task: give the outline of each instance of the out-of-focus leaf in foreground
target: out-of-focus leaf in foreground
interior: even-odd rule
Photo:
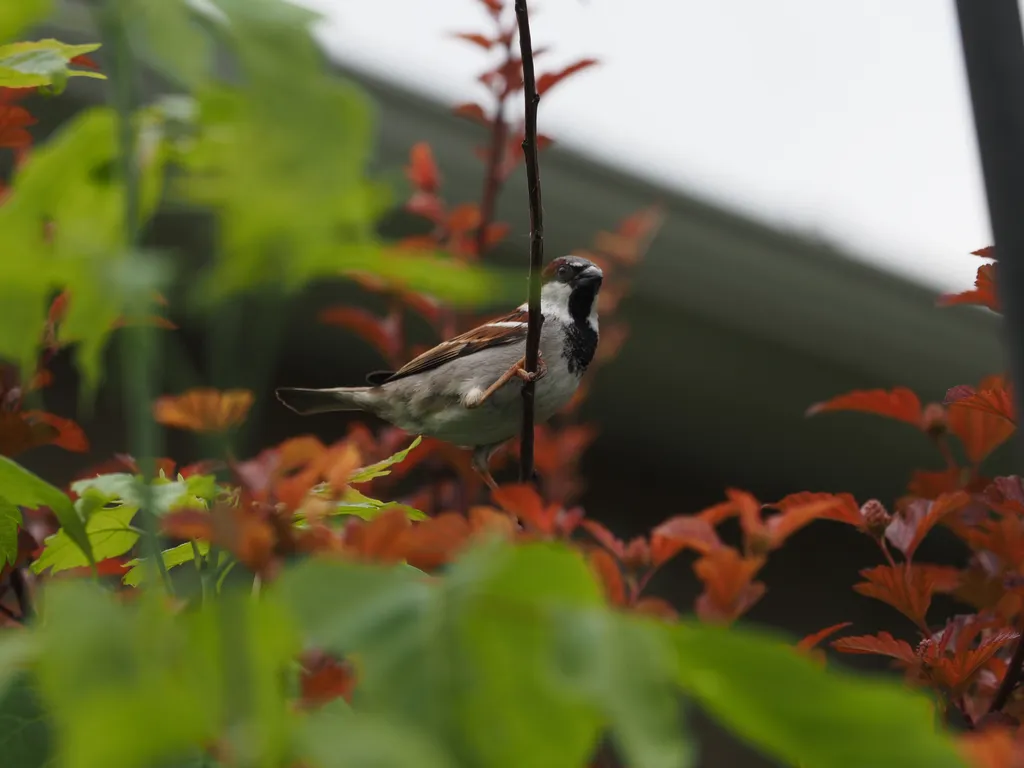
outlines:
[[[192,756],[199,747],[221,736],[220,725],[229,724],[227,749],[248,765],[278,765],[289,744],[292,719],[286,707],[286,672],[299,649],[288,619],[271,605],[230,594],[190,615],[175,614],[169,604],[150,595],[128,605],[93,584],[81,582],[52,582],[42,596],[43,620],[36,641],[41,644],[37,673],[41,693],[55,724],[58,764],[66,768],[101,768],[166,764]]]
[[[360,675],[353,702],[360,712],[397,717],[448,746],[460,764],[486,766],[579,765],[589,757],[604,724],[610,725],[633,766],[654,768],[684,766],[687,755],[676,713],[674,656],[670,645],[647,633],[651,625],[612,613],[603,604],[600,589],[581,554],[557,545],[539,544],[516,547],[483,547],[469,552],[441,579],[431,580],[409,567],[381,568],[334,561],[310,560],[284,575],[275,588],[295,613],[310,642],[335,652],[358,654]],[[573,618],[592,616],[582,624]]]
[[[52,0],[17,0],[17,2],[6,2],[0,3],[0,43],[8,41],[13,39],[29,27],[45,19],[51,11]]]
[[[681,684],[713,717],[762,752],[789,764],[829,768],[904,768],[911,765],[927,765],[933,768],[965,768],[950,736],[939,730],[939,722],[930,700],[895,681],[870,678],[822,668],[770,634],[687,622],[675,628]]]
[[[0,300],[4,309],[4,321],[0,328],[0,357],[20,364],[23,370],[33,370],[41,337],[24,329],[45,327],[50,297],[58,288],[69,291],[68,309],[57,331],[62,343],[76,343],[75,359],[84,379],[83,392],[93,392],[101,377],[102,352],[109,336],[125,308],[166,280],[166,273],[149,260],[125,253],[121,246],[124,217],[124,187],[116,176],[116,114],[106,107],[86,109],[71,119],[46,143],[35,149],[15,174],[10,196],[0,208],[0,251],[19,256],[4,263],[4,278],[0,283]],[[157,112],[144,112],[136,117],[139,131],[140,215],[145,219],[153,213],[160,194],[166,157]]]
[[[213,28],[240,63],[242,85],[212,84],[196,91],[196,133],[182,147],[179,159],[185,173],[174,189],[187,201],[213,209],[218,215],[218,254],[196,290],[204,304],[253,288],[271,286],[294,292],[314,279],[337,278],[354,271],[374,273],[394,284],[429,293],[456,306],[501,300],[521,294],[521,283],[499,272],[436,255],[406,252],[381,242],[376,224],[392,204],[392,194],[384,185],[368,178],[368,165],[373,149],[374,119],[371,102],[362,89],[332,72],[308,31],[315,15],[271,0],[219,0],[226,22]]]

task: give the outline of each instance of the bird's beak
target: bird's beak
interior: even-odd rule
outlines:
[[[603,280],[603,273],[601,269],[595,265],[590,265],[577,276],[577,282],[584,284],[600,284]]]

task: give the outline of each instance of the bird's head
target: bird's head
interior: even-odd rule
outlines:
[[[568,313],[574,321],[596,323],[596,298],[603,281],[603,272],[597,265],[587,259],[573,255],[557,257],[549,263],[543,272],[545,282],[542,292],[542,303],[557,311]],[[546,316],[550,310],[544,310]]]

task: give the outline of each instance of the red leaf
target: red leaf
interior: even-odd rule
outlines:
[[[171,537],[186,540],[206,540],[230,551],[243,563],[255,572],[261,572],[269,562],[274,546],[274,532],[268,523],[251,508],[225,506],[213,512],[193,509],[178,509],[170,511],[160,519],[162,532]],[[223,525],[215,525],[215,517],[219,514],[226,518]]]
[[[958,651],[951,657],[945,656],[938,660],[937,669],[944,684],[953,689],[962,689],[1000,650],[1019,638],[1019,633],[1011,629],[1003,629],[989,635],[980,642],[977,647]]]
[[[481,222],[481,215],[479,206],[474,203],[466,203],[455,207],[449,213],[447,224],[449,231],[455,236],[469,232],[478,228]]]
[[[619,565],[611,554],[604,549],[596,548],[591,548],[587,556],[590,566],[603,585],[604,591],[609,603],[615,606],[622,606],[626,604],[626,591]]]
[[[453,37],[469,42],[476,45],[485,50],[489,50],[495,45],[496,41],[477,33],[452,33]]]
[[[885,565],[863,570],[859,574],[868,581],[855,584],[853,589],[860,594],[885,602],[907,617],[920,627],[926,626],[925,617],[936,587],[935,576],[927,570],[915,568],[909,565],[890,566]]]
[[[625,546],[623,542],[616,537],[602,524],[593,520],[583,520],[579,525],[593,536],[595,540],[616,557],[620,560],[625,557]]]
[[[732,547],[721,547],[711,551],[694,564],[695,573],[704,585],[704,592],[697,599],[696,610],[699,617],[706,621],[729,623],[747,611],[765,593],[765,584],[752,580],[764,563],[764,558],[744,558]]]
[[[419,142],[410,149],[410,162],[406,169],[407,177],[417,190],[430,194],[436,194],[440,186],[440,174],[433,157],[433,153],[429,144],[425,142]]]
[[[373,346],[386,359],[391,363],[401,354],[401,338],[400,315],[394,314],[381,318],[362,308],[335,307],[322,310],[317,318],[323,323],[340,326],[353,332]]]
[[[441,222],[444,217],[444,204],[436,194],[422,191],[416,191],[405,204],[405,210],[416,215],[421,216],[436,224]],[[424,249],[435,249],[438,244],[436,238],[431,235],[413,236],[404,239],[399,243],[403,247],[416,247]]]
[[[970,497],[964,490],[941,495],[936,501],[916,500],[895,515],[885,532],[886,538],[902,552],[908,561],[912,560],[917,548],[930,530],[947,515],[964,507],[971,501]]]
[[[955,294],[942,294],[937,301],[938,306],[969,305],[977,305],[984,306],[996,312],[1001,311],[996,286],[995,264],[985,264],[978,268],[974,289]]]
[[[986,258],[996,259],[995,250],[995,246],[989,246],[971,252],[970,254]]]
[[[402,537],[404,533],[412,524],[404,511],[400,509],[387,510],[367,524],[361,521],[350,524],[345,533],[345,544],[347,550],[363,559],[374,562],[388,564],[400,562],[404,559]]]
[[[678,618],[678,614],[674,607],[664,599],[652,596],[647,596],[641,598],[634,603],[633,610],[636,613],[667,621],[674,621]]]
[[[100,68],[97,62],[95,62],[92,58],[85,54],[81,54],[71,58],[68,63],[72,64],[82,66],[96,70]]]
[[[491,14],[496,17],[500,14],[504,7],[501,0],[480,0],[486,7]]]
[[[958,737],[960,752],[967,761],[968,768],[1023,768],[1022,756],[1024,752],[1024,729],[1001,727],[990,727],[980,728],[980,722],[976,724],[977,730],[967,732]]]
[[[542,95],[563,80],[571,75],[595,65],[599,62],[595,59],[587,58],[576,62],[555,73],[546,73],[541,75],[537,80],[536,86],[538,95]]]
[[[398,538],[396,549],[398,553],[408,564],[425,571],[430,571],[448,563],[460,552],[469,541],[471,531],[469,521],[459,513],[447,512],[405,528]]]
[[[868,635],[841,638],[832,642],[831,647],[840,652],[852,654],[871,654],[887,656],[903,662],[908,665],[914,665],[918,663],[918,659],[912,647],[905,641],[896,639],[889,632],[882,632],[875,636]]]
[[[338,660],[326,654],[319,655],[310,663],[304,664],[300,679],[301,705],[305,708],[317,708],[340,697],[350,702],[355,683],[355,671],[348,662]]]
[[[1004,514],[1020,515],[1024,516],[1024,482],[1020,476],[1012,476],[998,477],[992,480],[990,484],[983,489],[982,496],[983,501],[994,510]]]
[[[871,413],[911,424],[920,429],[922,422],[922,407],[918,396],[910,390],[900,386],[889,391],[879,389],[854,391],[811,406],[807,412],[808,416],[831,411],[855,411]]]
[[[489,126],[491,121],[487,116],[484,110],[479,104],[473,103],[462,103],[453,108],[454,114],[478,123],[485,126]]]
[[[1002,418],[1011,423],[1015,423],[1015,409],[1011,392],[1003,383],[1002,377],[991,377],[981,384],[980,388],[976,390],[966,384],[948,389],[945,401],[948,405],[979,410],[992,415]]]
[[[651,550],[653,565],[660,566],[684,549],[690,548],[703,555],[723,545],[711,524],[707,520],[696,516],[680,515],[671,518],[656,527],[651,534]]]
[[[864,526],[864,519],[860,512],[860,508],[853,496],[847,493],[833,494],[810,492],[798,492],[787,496],[772,506],[777,508],[784,512],[818,501],[832,501],[818,516],[822,519],[831,520],[844,523],[863,530]]]
[[[201,433],[218,433],[242,423],[245,419],[254,399],[253,393],[245,389],[236,389],[223,391],[211,388],[193,388],[177,396],[165,396],[158,398],[154,405],[154,417],[157,422],[165,426]]]
[[[966,386],[955,387],[947,393],[948,411],[947,420],[948,428],[961,442],[970,461],[974,464],[980,463],[997,447],[1007,440],[1015,429],[1015,410],[1010,392],[1002,376],[993,376],[981,381],[978,391]]]
[[[545,505],[535,489],[530,484],[511,484],[502,486],[492,492],[492,496],[499,506],[517,517],[520,521],[525,523],[541,533],[551,535],[555,530],[555,524],[558,512],[557,505]]]
[[[32,137],[27,128],[37,122],[27,110],[19,106],[8,104],[0,104],[0,146],[17,150],[24,150],[31,146]]]
[[[21,417],[32,423],[42,423],[48,425],[56,430],[56,435],[49,442],[67,450],[82,453],[89,451],[89,442],[83,430],[75,421],[57,416],[51,413],[39,411],[27,411],[21,413]]]
[[[822,641],[838,631],[846,627],[851,626],[852,622],[842,622],[820,630],[804,637],[797,644],[797,648],[803,651],[808,651],[815,647]]]
[[[958,490],[963,487],[964,471],[959,467],[953,467],[940,471],[914,471],[908,484],[908,490],[911,495],[923,499],[934,499],[943,494]]]
[[[510,224],[503,222],[496,222],[488,225],[485,235],[485,247],[490,249],[506,237],[510,229]]]
[[[771,549],[777,549],[792,535],[816,519],[823,518],[827,514],[834,513],[835,509],[845,507],[844,500],[824,494],[824,498],[815,498],[806,500],[801,503],[796,503],[790,496],[790,502],[780,513],[769,518],[764,522],[769,538],[768,544]]]

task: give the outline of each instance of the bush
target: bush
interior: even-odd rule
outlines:
[[[575,505],[583,485],[577,461],[596,434],[573,405],[534,435],[540,486],[507,482],[487,498],[464,453],[436,441],[357,426],[332,444],[299,435],[242,460],[231,447],[255,400],[254,390],[195,387],[162,396],[153,363],[176,330],[164,294],[182,282],[172,259],[141,247],[141,232],[162,201],[202,205],[218,217],[217,257],[197,280],[184,275],[185,294],[207,317],[234,297],[260,291],[292,297],[313,281],[345,280],[386,298],[386,315],[350,306],[324,308],[321,321],[358,335],[394,366],[418,351],[404,333],[411,312],[445,337],[473,324],[483,302],[522,297],[484,258],[509,230],[493,216],[504,183],[517,168],[525,127],[507,117],[524,88],[516,28],[501,0],[485,0],[495,29],[457,36],[503,58],[482,76],[493,102],[454,110],[487,129],[480,203],[449,204],[429,145],[412,146],[406,172],[412,191],[403,208],[427,221],[428,234],[389,243],[376,226],[392,205],[391,190],[366,171],[374,120],[362,90],[328,73],[308,31],[312,16],[279,0],[216,0],[222,18],[177,1],[108,3],[95,12],[106,53],[102,74],[90,54],[99,48],[48,40],[0,45],[0,145],[14,151],[17,170],[0,206],[0,250],[20,256],[0,263],[0,356],[7,360],[0,396],[0,556],[4,589],[0,636],[0,738],[6,765],[87,768],[162,766],[579,766],[618,758],[634,768],[688,765],[696,752],[680,704],[692,699],[743,740],[780,762],[806,767],[1011,766],[1018,731],[1023,491],[1020,478],[984,479],[979,464],[1015,427],[1003,378],[950,390],[946,403],[924,406],[907,390],[850,393],[812,410],[866,410],[908,423],[934,442],[948,464],[943,472],[917,472],[891,513],[875,499],[862,505],[846,494],[800,493],[767,505],[738,489],[713,508],[669,518],[644,537],[625,543]],[[921,633],[914,644],[887,633],[830,640],[838,652],[891,655],[912,686],[829,668],[816,646],[848,625],[832,627],[799,641],[736,623],[766,590],[757,577],[768,556],[799,528],[821,519],[845,523],[877,541],[883,564],[867,569],[855,590],[903,612]],[[131,449],[82,474],[63,490],[29,472],[11,458],[44,445],[87,453],[89,440],[75,421],[30,406],[53,380],[49,362],[66,347],[73,350],[87,407],[104,378],[104,354],[112,338],[120,349],[133,432]],[[613,358],[627,331],[614,311],[660,222],[653,207],[629,217],[582,252],[611,274],[602,296],[601,364]],[[32,147],[31,116],[20,99],[37,89],[59,94],[70,76],[109,77],[111,105],[85,110],[39,147]],[[689,616],[645,590],[656,570],[685,551],[704,590]],[[963,570],[913,561],[920,541],[937,524],[950,528],[973,553]],[[208,460],[186,466],[156,455],[158,426],[195,433],[211,446]],[[140,104],[134,78],[139,56],[183,93]],[[0,42],[45,17],[45,2],[0,12]],[[977,289],[943,302],[995,305],[993,264],[980,267]],[[937,625],[929,605],[934,593],[950,594],[974,611]],[[241,70],[234,83],[218,76],[210,65],[213,47],[228,49]],[[536,79],[540,93],[597,63],[586,59]],[[743,542],[731,547],[716,529],[726,519],[739,518]],[[941,721],[949,710],[959,711],[974,733],[960,737]]]

